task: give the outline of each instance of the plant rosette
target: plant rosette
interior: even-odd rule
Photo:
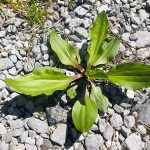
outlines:
[[[83,86],[82,90],[83,90],[82,96],[79,97],[75,103],[72,109],[72,119],[75,126],[79,131],[84,132],[88,131],[93,125],[98,114],[98,109],[104,112],[107,112],[109,102],[107,97],[103,95],[102,91],[100,87],[95,85],[93,81],[101,81],[105,80],[115,84],[118,84],[126,88],[134,90],[142,88],[150,87],[150,65],[143,64],[139,63],[125,63],[117,65],[113,67],[107,71],[103,71],[102,67],[108,65],[114,56],[115,57],[118,52],[120,41],[119,37],[110,37],[108,32],[109,28],[108,20],[105,12],[101,12],[97,17],[89,31],[90,43],[87,50],[88,52],[88,56],[86,66],[88,66],[84,69],[81,64],[81,60],[78,49],[69,44],[60,37],[53,28],[50,32],[50,43],[53,50],[57,55],[62,64],[72,66],[80,71],[73,76],[66,76],[62,70],[58,68],[48,66],[34,70],[33,72],[21,77],[13,79],[9,78],[5,79],[5,83],[18,92],[28,95],[35,96],[42,94],[51,95],[57,90],[63,90],[67,88],[72,82],[75,83],[77,81],[81,80]],[[78,85],[76,84],[67,90],[67,94],[72,98],[76,97]]]

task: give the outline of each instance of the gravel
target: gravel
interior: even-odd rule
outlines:
[[[27,123],[29,127],[30,128],[36,132],[39,133],[47,133],[48,131],[48,126],[47,122],[43,121],[40,120],[33,117],[29,119]]]
[[[10,59],[8,58],[0,58],[0,71],[5,70],[7,70],[13,67],[14,65]]]
[[[47,107],[46,109],[46,113],[48,121],[49,124],[52,125],[58,123],[66,123],[67,119],[67,111],[59,106],[58,104],[57,106],[53,107]]]
[[[5,127],[1,122],[0,124],[0,136],[4,135],[4,133],[5,135],[7,131]]]
[[[90,150],[95,149],[96,150],[100,149],[101,145],[105,142],[104,141],[101,135],[91,134],[93,135],[89,135],[85,140],[85,144],[86,150]]]
[[[133,116],[125,116],[124,119],[124,123],[126,127],[130,128],[134,127],[135,123],[135,120]]]
[[[150,102],[150,91],[148,88],[139,91],[127,90],[120,86],[108,85],[104,86],[104,93],[108,96],[110,101],[109,106],[108,113],[100,113],[94,124],[89,132],[83,134],[78,132],[73,125],[70,112],[71,108],[67,103],[73,103],[67,100],[64,92],[57,92],[50,96],[41,96],[35,97],[25,96],[15,92],[6,85],[3,80],[7,77],[14,77],[21,76],[30,72],[35,68],[43,66],[55,66],[57,65],[61,67],[49,47],[49,34],[48,30],[53,27],[57,29],[64,39],[66,39],[75,46],[82,49],[81,53],[86,60],[87,52],[85,51],[89,43],[88,31],[97,14],[103,10],[107,12],[110,25],[110,30],[125,41],[120,45],[119,54],[117,58],[117,63],[132,62],[136,57],[136,61],[149,64],[150,52],[150,18],[148,10],[150,6],[149,0],[144,2],[139,0],[105,0],[101,1],[91,0],[76,0],[75,6],[71,9],[65,1],[60,0],[56,0],[51,7],[47,6],[47,10],[52,13],[46,20],[43,27],[39,28],[32,28],[24,19],[10,9],[4,10],[8,16],[3,18],[3,13],[0,9],[0,102],[5,103],[1,105],[0,120],[0,149],[25,150],[49,149],[53,150],[60,149],[83,149],[101,149],[106,146],[106,149],[119,150],[123,149],[140,150],[145,146],[150,150],[149,133],[145,126],[150,125]],[[68,71],[67,75],[72,75]],[[53,105],[54,101],[58,105]]]
[[[25,142],[25,146],[26,150],[30,150],[33,149],[34,150],[36,146],[35,145],[35,139],[30,137],[28,137]]]
[[[137,129],[136,130],[142,135],[146,134],[147,133],[147,129],[142,125],[137,125]]]
[[[58,124],[56,129],[52,135],[51,136],[51,140],[56,143],[60,145],[64,145],[66,140],[66,133],[67,135],[66,131],[67,133],[67,128],[66,124]]]
[[[12,121],[10,125],[12,129],[16,129],[21,128],[24,126],[24,122],[21,120],[15,120],[13,121]]]
[[[119,128],[123,125],[123,121],[121,116],[115,113],[110,119],[111,125],[115,128]]]
[[[2,90],[2,89],[6,88],[6,83],[1,80],[0,81],[0,90]]]
[[[4,38],[6,35],[6,31],[0,31],[0,38]]]
[[[139,114],[138,112],[138,121],[142,123],[142,124],[149,125],[150,123],[150,116],[149,118],[150,114],[150,109],[149,104],[150,106],[150,100],[148,100],[145,104],[141,104],[134,108],[137,110],[138,110]]]
[[[136,149],[137,150],[141,150],[143,147],[143,142],[141,141],[141,137],[136,135],[137,134],[133,133],[124,141],[124,148],[131,150]]]
[[[81,6],[78,6],[75,10],[75,12],[77,15],[78,16],[81,18],[83,18],[86,14],[88,11],[89,10],[87,10]]]
[[[80,39],[84,39],[88,37],[88,35],[87,30],[81,27],[77,27],[75,30],[75,35]]]
[[[134,36],[138,38],[138,40],[136,42],[137,48],[141,48],[145,47],[150,46],[150,32],[144,31],[137,31]]]
[[[114,133],[113,127],[109,125],[107,125],[103,133],[104,138],[107,140],[111,140],[111,139],[113,135],[113,131]]]
[[[100,118],[98,122],[99,124],[99,129],[102,134],[104,132],[107,125],[106,121],[104,120],[106,119],[102,119]]]

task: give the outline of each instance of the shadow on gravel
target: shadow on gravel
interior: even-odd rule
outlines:
[[[64,93],[65,92],[59,91],[58,91],[54,93],[54,94],[50,96],[42,95],[34,97],[23,95],[19,95],[15,97],[11,100],[7,102],[3,105],[0,108],[0,113],[5,115],[11,118],[12,115],[14,119],[24,118],[22,119],[24,119],[35,116],[34,113],[36,113],[41,114],[41,118],[44,114],[44,117],[47,116],[46,118],[48,119],[48,117],[46,113],[46,108],[48,108],[55,107],[59,105],[64,111],[68,109],[68,106],[72,106],[75,101],[68,100],[68,102],[64,104],[61,100],[61,98]],[[72,122],[71,113],[71,111],[68,111],[67,116],[67,120],[65,124],[67,124],[67,134],[66,138],[65,147],[68,148],[70,147],[77,141],[81,134],[75,128]],[[48,125],[52,126],[51,125],[59,124],[59,122],[54,123]],[[53,143],[52,140],[51,142]],[[49,121],[48,122],[49,124]]]
[[[128,104],[133,106],[134,105],[136,104],[134,103],[133,99],[128,98],[126,94],[126,88],[124,92],[122,90],[118,85],[107,83],[101,83],[103,84],[99,86],[101,87],[103,93],[108,99],[112,105],[118,104],[119,105],[125,103],[123,104]]]

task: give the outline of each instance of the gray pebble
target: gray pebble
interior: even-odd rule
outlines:
[[[138,121],[142,123],[142,124],[149,125],[150,123],[150,116],[149,118],[150,114],[150,106],[149,108],[150,104],[150,100],[149,99],[143,104],[141,104],[133,109],[138,110]]]
[[[18,61],[15,65],[17,69],[21,70],[22,69],[23,69],[22,61]]]
[[[69,41],[80,42],[82,41],[75,35],[70,35],[69,37]]]
[[[53,146],[50,140],[49,139],[45,139],[44,137],[43,142],[43,146],[44,144],[47,149],[52,149]]]
[[[133,133],[124,141],[123,147],[126,149],[132,150],[136,149],[134,150],[141,150],[143,147],[143,142],[141,141],[141,137],[136,135],[137,134]]]
[[[27,123],[29,127],[30,128],[36,132],[39,133],[47,133],[48,131],[48,124],[44,121],[42,121],[33,117],[31,117],[28,121]]]
[[[28,137],[28,131],[27,131],[23,132],[23,133],[20,137],[21,143],[25,143],[25,142]]]
[[[10,75],[15,76],[16,74],[16,68],[14,67],[8,70],[8,71]]]
[[[66,140],[66,134],[67,128],[66,124],[58,124],[57,127],[51,136],[51,140],[56,143],[60,145],[64,145]]]
[[[124,111],[124,109],[120,106],[116,104],[115,104],[113,108],[117,113],[123,113]]]
[[[99,129],[102,134],[104,132],[107,125],[107,124],[105,120],[106,119],[102,119],[100,117],[98,121],[99,127]]]
[[[66,110],[61,108],[61,107],[57,105],[58,106],[52,107],[47,107],[46,109],[46,113],[49,125],[53,125],[57,123],[66,123],[67,119],[67,111]]]
[[[10,26],[8,25],[13,25],[15,23],[16,19],[14,16],[13,18],[11,18],[5,21],[3,25],[5,27]]]
[[[25,131],[24,128],[20,128],[18,129],[14,129],[12,135],[14,137],[16,137],[21,136],[24,132]]]
[[[130,128],[134,127],[135,123],[135,120],[133,116],[125,116],[124,119],[124,123],[127,128]]]
[[[149,150],[150,148],[150,140],[147,140],[146,142],[146,146],[147,150]]]
[[[0,125],[0,137],[5,134],[6,134],[7,131],[5,127],[1,122]]]
[[[3,52],[1,54],[3,58],[4,56],[4,58],[8,57],[8,53],[7,52]]]
[[[40,146],[43,145],[43,138],[42,137],[38,135],[36,138],[36,144],[38,148],[42,147]]]
[[[20,120],[13,120],[10,125],[11,127],[11,129],[15,129],[22,128],[24,126],[24,122],[23,121],[19,119]]]
[[[10,59],[8,58],[0,58],[0,71],[5,70],[7,70],[13,67],[14,65]]]
[[[39,45],[34,45],[34,47],[32,49],[32,53],[36,56],[41,53],[41,49]]]
[[[136,42],[137,48],[140,48],[145,47],[150,45],[150,32],[144,31],[137,31],[134,35],[134,36],[139,38],[138,39]]]
[[[12,33],[12,34],[16,33],[17,29],[14,25],[9,25],[7,28],[7,32]]]
[[[42,53],[45,53],[43,54],[48,53],[48,47],[46,45],[42,44],[41,45],[40,44],[41,48]]]
[[[0,80],[0,90],[4,90],[2,89],[6,88],[6,83],[4,81]]]
[[[125,138],[129,136],[131,134],[131,130],[127,128],[124,126],[121,127],[121,132],[122,134]]]
[[[13,130],[9,130],[9,131],[5,133],[7,134],[2,135],[2,141],[5,141],[7,143],[11,141],[13,134]]]
[[[48,20],[44,23],[44,28],[51,28],[52,26],[52,21]]]
[[[82,24],[83,20],[79,18],[74,18],[76,19],[71,19],[69,25],[69,26],[71,29],[74,28],[78,27]]]
[[[0,38],[4,38],[6,35],[6,31],[0,31]]]
[[[75,9],[75,13],[81,18],[85,16],[88,11],[88,10],[85,9],[81,6],[79,6]]]
[[[137,126],[136,130],[141,134],[143,135],[147,133],[147,129],[142,125],[137,125]]]
[[[16,55],[10,55],[9,57],[12,62],[15,63],[17,62],[17,59]]]
[[[86,29],[81,27],[77,27],[75,30],[75,32],[74,32],[77,37],[81,39],[84,38],[82,39],[88,38],[88,34]]]
[[[0,150],[9,150],[9,144],[6,144],[5,141],[2,141],[0,144]]]
[[[110,119],[111,125],[116,128],[120,128],[123,124],[122,117],[119,115],[115,113]]]
[[[109,125],[107,125],[104,132],[103,133],[104,138],[107,140],[111,140],[111,139],[113,135],[113,131],[114,133],[113,127]]]
[[[25,145],[26,150],[35,150],[35,146],[36,148],[35,143],[35,139],[30,137],[29,136],[26,140]]]
[[[96,134],[94,135],[93,133],[91,136],[90,134],[87,138],[86,136],[85,143],[86,150],[99,150],[101,146],[104,142],[103,137],[100,135]]]

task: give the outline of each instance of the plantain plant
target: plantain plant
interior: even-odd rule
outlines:
[[[89,31],[90,43],[87,50],[88,52],[88,56],[86,66],[85,68],[82,67],[79,53],[78,49],[69,44],[60,37],[54,29],[51,30],[50,35],[50,41],[51,47],[58,57],[62,64],[69,66],[73,66],[77,70],[74,76],[66,76],[64,72],[61,69],[53,67],[45,67],[37,69],[25,76],[14,79],[8,78],[4,81],[11,87],[18,92],[28,95],[35,96],[42,94],[48,95],[52,94],[57,90],[63,90],[73,83],[80,81],[83,81],[83,87],[82,89],[83,93],[77,100],[74,105],[72,109],[72,119],[76,128],[81,132],[85,132],[89,130],[92,126],[98,114],[98,109],[104,112],[107,112],[109,102],[106,96],[102,92],[101,88],[94,83],[100,81],[101,82],[105,80],[114,83],[118,84],[126,88],[134,90],[142,88],[150,87],[150,65],[143,64],[137,63],[124,63],[117,65],[114,67],[109,67],[108,71],[103,71],[104,66],[108,65],[114,56],[118,53],[118,49],[120,44],[120,39],[117,37],[110,37],[108,33],[109,25],[106,14],[105,12],[101,12],[97,17]],[[67,93],[71,98],[75,98],[77,86],[76,84],[70,88]]]

